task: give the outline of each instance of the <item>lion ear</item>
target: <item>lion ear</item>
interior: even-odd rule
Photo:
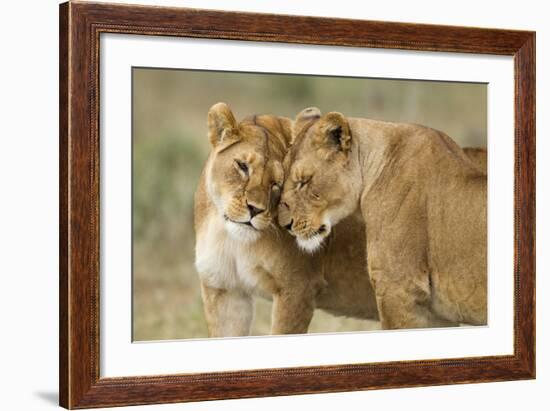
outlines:
[[[218,144],[227,140],[236,138],[237,134],[236,132],[237,124],[232,112],[228,105],[220,102],[212,106],[209,111],[207,119],[208,127],[208,133],[210,142],[213,147],[217,146]]]
[[[319,119],[321,116],[321,111],[316,107],[310,107],[301,111],[296,117],[293,125],[292,132],[293,139],[301,133],[304,129],[310,122]]]
[[[348,121],[343,114],[336,112],[330,112],[324,116],[321,120],[320,128],[322,137],[326,144],[337,149],[339,151],[346,153],[351,149],[351,132]]]

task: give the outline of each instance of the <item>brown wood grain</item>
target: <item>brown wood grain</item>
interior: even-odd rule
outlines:
[[[534,32],[290,16],[210,11],[190,9],[85,3],[72,3],[60,5],[60,277],[60,404],[67,408],[81,408],[328,392],[527,379],[535,376],[535,38]],[[99,369],[99,121],[99,59],[100,33],[110,33],[262,41],[449,52],[480,53],[515,56],[515,240],[514,355],[506,356],[293,368],[146,377],[100,378]]]
[[[68,3],[60,5],[59,29],[60,33],[59,42],[59,100],[60,104],[59,111],[59,191],[59,274],[59,303],[60,307],[59,316],[59,404],[69,404],[68,391],[69,382],[68,341],[69,337],[68,320],[69,295],[68,280],[68,183],[68,114],[69,103],[68,94],[68,10]]]

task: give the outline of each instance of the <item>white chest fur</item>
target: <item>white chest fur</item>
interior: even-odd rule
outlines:
[[[250,243],[241,243],[228,234],[224,226],[224,220],[215,214],[209,221],[203,230],[197,236],[195,259],[195,265],[201,280],[211,287],[225,289],[239,289],[250,293],[254,292],[257,284],[257,279],[254,273],[255,260]]]

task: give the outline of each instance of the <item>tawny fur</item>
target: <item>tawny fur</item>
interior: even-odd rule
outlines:
[[[273,300],[271,334],[306,333],[315,308],[321,308],[337,315],[371,319],[378,319],[375,296],[366,270],[365,232],[363,223],[350,217],[333,229],[331,237],[324,247],[314,254],[307,254],[298,249],[292,237],[274,222],[278,205],[277,186],[282,188],[284,173],[282,161],[290,144],[292,121],[286,118],[264,115],[251,117],[237,124],[227,104],[219,103],[211,108],[208,117],[209,135],[212,149],[203,171],[195,198],[196,267],[200,277],[204,307],[210,336],[219,337],[248,335],[253,318],[253,297],[258,296]],[[263,211],[251,218],[247,204]],[[248,175],[240,168],[239,163],[247,165]],[[249,221],[255,228],[244,224]]]
[[[480,167],[483,172],[487,174],[487,150],[483,148],[473,148],[469,147],[463,149],[463,150],[467,157],[479,167]]]
[[[457,144],[443,133],[423,126],[344,117],[341,113],[331,113],[321,116],[317,109],[311,108],[299,114],[296,120],[294,142],[284,162],[290,171],[285,183],[280,205],[279,220],[282,226],[290,226],[299,243],[321,235],[321,241],[340,220],[354,216],[366,224],[368,270],[375,292],[382,327],[386,329],[447,326],[462,323],[481,325],[487,323],[487,247],[486,152],[482,150],[461,150]]]

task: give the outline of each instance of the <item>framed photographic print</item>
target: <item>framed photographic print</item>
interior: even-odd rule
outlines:
[[[60,5],[60,404],[68,409],[527,379],[535,377],[535,32],[198,10],[194,9],[70,2]]]

